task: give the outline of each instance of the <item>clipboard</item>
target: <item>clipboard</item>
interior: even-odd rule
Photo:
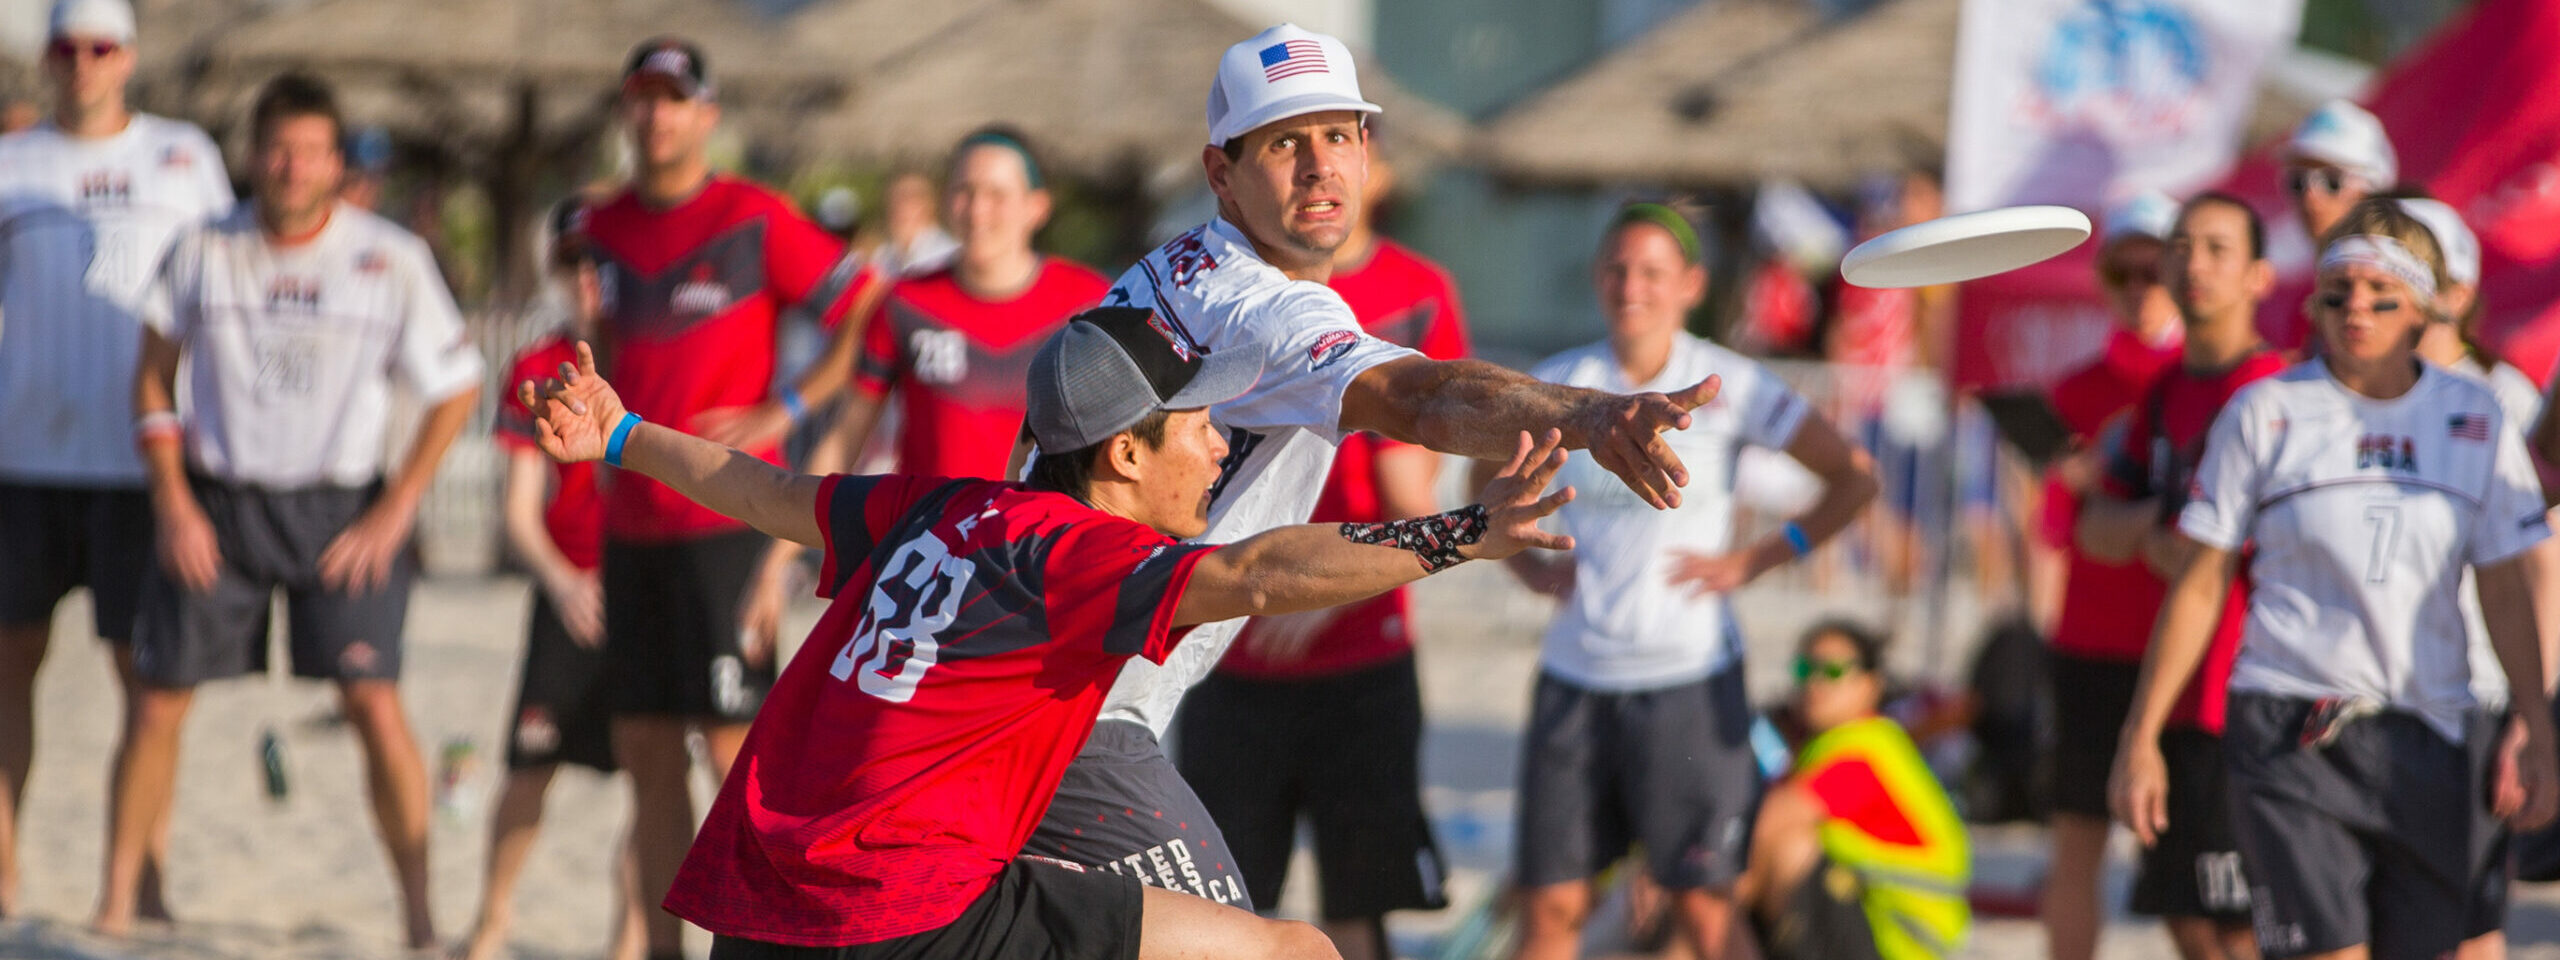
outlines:
[[[2042,391],[2013,389],[1979,394],[1977,398],[1991,418],[1998,433],[2039,469],[2069,450],[2072,444],[2072,433]]]

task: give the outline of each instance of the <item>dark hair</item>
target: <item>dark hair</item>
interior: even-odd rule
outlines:
[[[1018,129],[1008,124],[996,123],[983,126],[960,139],[953,149],[946,163],[945,178],[946,184],[956,174],[958,165],[968,152],[977,147],[991,146],[1010,150],[1019,157],[1023,165],[1028,186],[1034,190],[1045,189],[1045,180],[1042,166],[1027,137]]]
[[[1815,641],[1825,636],[1838,636],[1848,641],[1855,649],[1860,671],[1881,676],[1883,654],[1887,642],[1884,636],[1862,623],[1845,618],[1832,618],[1818,621],[1803,633],[1798,644],[1799,655],[1809,651]]]
[[[2245,201],[2233,194],[2218,190],[2199,193],[2182,205],[2178,217],[2178,222],[2183,223],[2190,212],[2208,205],[2220,205],[2235,209],[2243,215],[2246,222],[2250,257],[2254,260],[2265,259],[2266,237],[2263,219],[2256,210]]]
[[[1031,465],[1027,485],[1033,489],[1065,493],[1080,500],[1089,499],[1095,460],[1102,455],[1110,437],[1081,449],[1053,455],[1044,451]],[[1169,412],[1157,409],[1124,431],[1151,450],[1161,449],[1167,437]]]
[[[344,122],[338,103],[330,87],[316,77],[300,73],[287,73],[274,78],[263,87],[255,100],[251,117],[251,131],[255,141],[264,142],[276,122],[293,117],[316,116],[328,119],[332,128],[332,142],[343,150]]]

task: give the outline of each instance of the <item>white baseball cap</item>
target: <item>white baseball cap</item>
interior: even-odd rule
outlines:
[[[2454,208],[2444,202],[2429,198],[2404,198],[2396,201],[2402,211],[2424,224],[2437,242],[2444,259],[2447,277],[2466,286],[2476,286],[2480,278],[2481,246],[2477,237]]]
[[[1339,39],[1284,23],[1228,48],[1222,57],[1206,103],[1210,145],[1222,147],[1231,139],[1278,120],[1327,111],[1383,112],[1381,107],[1362,98],[1352,55]]]
[[[120,43],[131,43],[136,37],[135,14],[127,0],[59,0],[51,7],[48,37],[80,36],[112,39]]]
[[[2165,242],[2174,230],[2180,205],[2167,194],[2157,190],[2142,190],[2123,197],[2107,207],[2102,217],[2101,247],[2127,237],[2144,237]]]
[[[2287,156],[2334,165],[2360,178],[2375,189],[2387,189],[2397,184],[2398,170],[2396,153],[2377,116],[2349,101],[2338,99],[2323,104],[2297,127],[2288,145]]]

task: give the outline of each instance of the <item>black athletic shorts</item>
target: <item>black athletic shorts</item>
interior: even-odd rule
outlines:
[[[139,489],[55,487],[0,483],[0,625],[17,626],[48,624],[59,601],[75,587],[87,586],[92,594],[93,627],[99,637],[118,643],[130,641],[144,574],[154,564],[153,513],[147,494]]]
[[[2199,730],[2175,729],[2163,732],[2159,743],[2168,773],[2168,827],[2153,846],[2143,851],[2131,898],[2132,913],[2162,917],[2202,917],[2229,924],[2247,924],[2251,916],[2248,884],[2230,817],[2227,763],[2220,736]]]
[[[2107,821],[2110,817],[2107,791],[2123,725],[2129,713],[2141,663],[2093,659],[2056,651],[2050,661],[2054,724],[2051,797],[2053,810]]]
[[[1043,819],[1024,853],[1061,859],[1136,878],[1143,884],[1198,896],[1250,911],[1253,903],[1220,828],[1160,748],[1150,729],[1140,723],[1118,720],[1099,721],[1086,744],[1067,769]]]
[[[1863,903],[1864,885],[1856,873],[1823,857],[1787,897],[1784,909],[1774,921],[1752,910],[1749,917],[1767,960],[1878,960],[1880,952]]]
[[[603,650],[579,645],[572,637],[546,593],[538,586],[534,587],[519,691],[506,753],[509,770],[523,770],[569,762],[610,774],[618,769],[613,753],[610,722],[601,688]]]
[[[1325,920],[1374,917],[1396,910],[1446,907],[1442,886],[1446,871],[1421,803],[1419,762],[1422,711],[1414,658],[1409,656],[1340,675],[1288,680],[1243,678],[1214,672],[1187,696],[1176,723],[1177,767],[1231,844],[1253,903],[1278,904],[1302,814],[1311,827]]]
[[[785,946],[723,935],[714,937],[711,960],[1134,960],[1139,954],[1143,900],[1142,886],[1126,877],[1046,858],[1022,857],[1009,863],[992,886],[951,923],[935,930],[846,948]]]
[[[192,479],[194,493],[214,528],[222,570],[211,590],[201,593],[180,585],[158,561],[148,564],[132,646],[137,673],[145,682],[164,687],[182,687],[266,669],[272,597],[278,588],[286,592],[292,673],[300,677],[338,680],[397,679],[400,674],[406,608],[418,569],[413,550],[399,550],[386,584],[360,593],[323,586],[317,567],[326,547],[380,497],[380,483],[364,487],[315,487],[284,491],[230,485],[199,477]]]
[[[1651,691],[1605,692],[1584,689],[1542,672],[1536,684],[1523,755],[1514,877],[1525,888],[1589,879],[1641,844],[1650,874],[1667,890],[1729,887],[1747,864],[1749,836],[1765,786],[1747,735],[1752,717],[1739,668],[1729,668],[1701,681]]]
[[[663,543],[605,542],[602,567],[607,638],[603,674],[612,713],[714,718],[732,724],[751,721],[776,676],[770,657],[763,667],[748,667],[743,656],[739,620],[744,592],[773,541],[759,532],[743,531]]]
[[[2345,723],[2325,746],[2307,745],[2305,733],[2320,707],[2312,700],[2236,691],[2230,695],[2225,742],[2235,831],[2250,880],[2254,923],[2262,954],[2277,959],[2368,944],[2374,957],[2433,957],[2452,951],[2465,937],[2470,890],[2475,878],[2472,837],[2482,800],[2474,751],[2494,747],[2494,728],[2474,717],[2464,746],[2453,744],[2412,713],[2393,710]]]

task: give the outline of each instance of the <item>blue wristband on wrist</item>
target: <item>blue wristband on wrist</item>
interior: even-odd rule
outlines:
[[[607,463],[617,467],[621,466],[625,444],[630,434],[643,419],[638,414],[626,411],[610,435],[603,460]]]
[[[778,394],[777,399],[785,410],[790,421],[796,424],[806,418],[807,410],[805,402],[796,388],[785,386]]]
[[[1801,558],[1810,552],[1813,546],[1809,538],[1798,523],[1791,521],[1784,525],[1782,532],[1784,537],[1792,549],[1795,556]]]

